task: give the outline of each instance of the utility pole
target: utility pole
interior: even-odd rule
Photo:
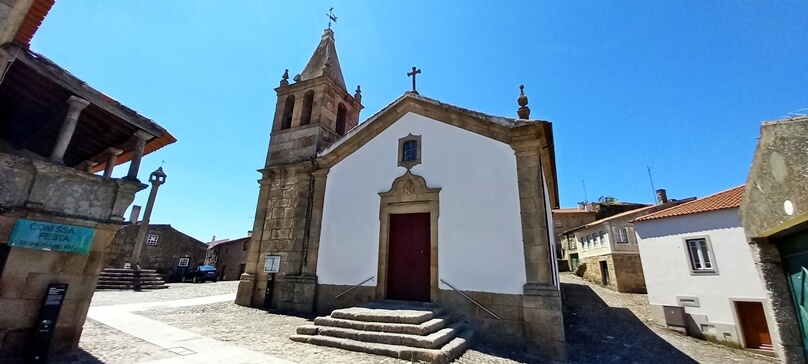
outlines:
[[[651,173],[651,169],[653,165],[653,162],[651,165],[647,165],[647,170],[650,182],[652,188],[652,192],[655,203],[657,204],[659,203],[654,185]]]
[[[159,168],[150,174],[149,180],[152,186],[145,210],[143,218],[140,224],[136,238],[132,256],[130,260],[130,263],[134,272],[134,280],[133,285],[135,290],[140,290],[141,283],[140,274],[140,268],[138,265],[142,248],[145,243],[149,222],[150,216],[152,212],[158,189],[161,185],[165,183],[166,175],[160,166]]]

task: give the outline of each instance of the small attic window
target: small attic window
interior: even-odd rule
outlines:
[[[418,145],[417,141],[412,140],[404,143],[403,148],[403,156],[402,161],[413,161],[417,159]]]
[[[409,134],[408,136],[399,139],[398,156],[398,166],[404,167],[410,169],[414,166],[421,163],[421,136]]]

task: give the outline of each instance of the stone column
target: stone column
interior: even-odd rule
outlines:
[[[145,145],[147,140],[151,139],[154,136],[142,130],[135,133],[134,136],[138,138],[130,163],[128,174],[125,179],[137,181],[138,180],[137,175],[140,167],[141,161],[144,151]]]
[[[63,158],[74,132],[81,111],[89,105],[89,101],[83,99],[76,96],[72,96],[66,101],[70,106],[62,125],[50,157],[48,158],[54,163],[63,164]]]
[[[517,166],[517,178],[520,201],[520,211],[527,280],[528,283],[553,284],[553,276],[550,253],[546,211],[544,185],[541,177],[540,146],[538,140],[529,140],[510,144],[515,151]]]
[[[562,303],[559,288],[554,285],[553,278],[554,274],[551,260],[556,258],[550,254],[550,239],[545,200],[549,197],[545,190],[542,176],[541,159],[541,146],[538,139],[531,135],[517,136],[511,145],[515,152],[524,251],[527,283],[523,287],[522,306],[527,351],[542,355],[558,361],[566,361],[567,353],[563,319]]]
[[[113,147],[109,147],[107,151],[109,155],[105,168],[103,176],[104,179],[110,179],[115,165],[116,165],[117,157],[119,155],[124,151]]]

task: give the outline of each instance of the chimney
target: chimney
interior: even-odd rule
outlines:
[[[657,189],[656,191],[657,199],[657,203],[659,204],[663,204],[668,202],[668,200],[665,189]]]
[[[253,232],[252,230],[248,230],[247,233],[247,237],[251,237],[253,233]]]
[[[132,224],[136,224],[140,214],[141,206],[137,205],[133,205],[130,213],[129,222]]]
[[[578,210],[583,211],[586,209],[586,204],[583,202],[579,202],[578,205]]]
[[[215,242],[216,240],[216,235],[213,235],[212,238],[211,242]]]

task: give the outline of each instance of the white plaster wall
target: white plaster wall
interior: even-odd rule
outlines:
[[[730,299],[760,301],[766,299],[766,293],[753,261],[736,208],[646,221],[635,222],[635,228],[639,242],[639,246],[648,293],[648,297],[650,305],[665,305],[678,306],[676,296],[697,296],[701,307],[687,307],[686,312],[693,314],[704,314],[710,322],[737,324]],[[689,259],[684,246],[684,238],[708,236],[713,250],[718,275],[691,275]]]
[[[609,225],[605,224],[599,224],[599,225],[584,229],[575,232],[575,239],[578,246],[579,259],[610,254],[612,251],[610,243],[610,232]],[[603,243],[598,246],[594,246],[594,240],[593,243],[593,248],[588,248],[582,247],[578,239],[582,237],[584,238],[584,244],[586,244],[586,235],[598,234],[602,230],[604,233]]]
[[[377,274],[379,234],[380,192],[389,191],[394,179],[404,174],[407,169],[397,166],[398,139],[410,134],[422,136],[422,163],[412,168],[412,173],[424,177],[429,187],[440,187],[439,242],[439,276],[461,290],[521,294],[526,278],[522,241],[515,155],[509,145],[409,112],[361,148],[330,169],[327,180],[317,272],[320,284],[354,285]],[[375,280],[365,284],[375,285]],[[450,289],[442,284],[440,289]]]

